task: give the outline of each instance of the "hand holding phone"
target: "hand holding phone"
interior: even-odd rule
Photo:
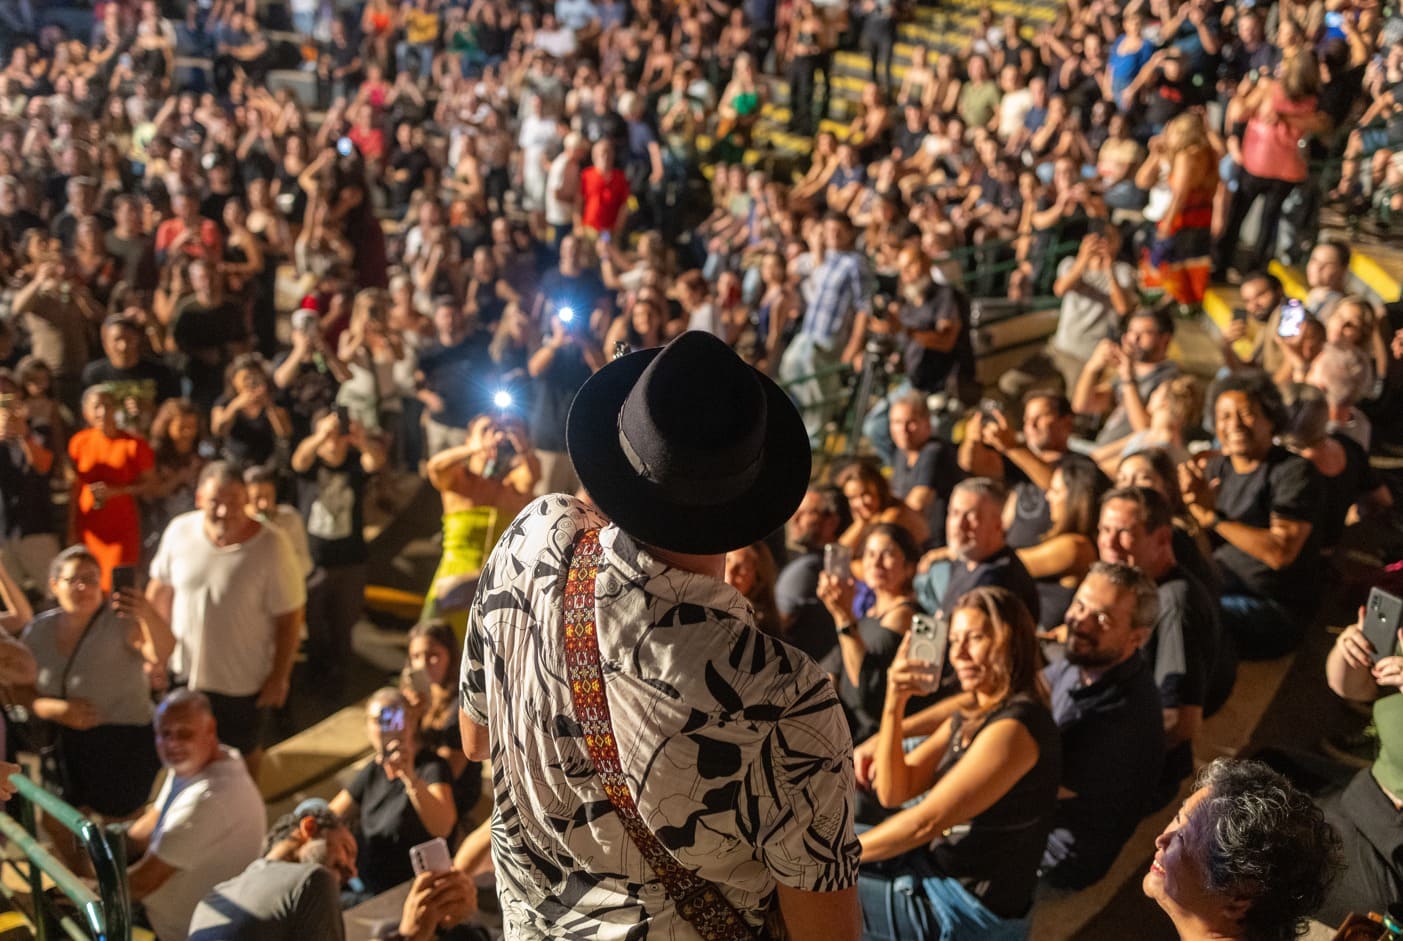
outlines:
[[[925,662],[932,672],[931,680],[925,692],[933,692],[939,683],[939,678],[944,666],[948,636],[948,621],[941,615],[916,614],[912,619],[910,640],[907,653],[909,660]]]

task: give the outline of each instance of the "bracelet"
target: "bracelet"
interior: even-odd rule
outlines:
[[[859,636],[857,630],[856,624],[851,622],[840,626],[836,626],[837,633],[842,636],[855,638]]]

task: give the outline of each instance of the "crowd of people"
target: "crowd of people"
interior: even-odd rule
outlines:
[[[774,524],[726,552],[702,603],[727,612],[742,595],[757,626],[826,677],[855,751],[851,812],[785,822],[774,839],[829,848],[824,867],[770,861],[810,895],[858,884],[867,937],[934,937],[953,917],[970,938],[1021,934],[1038,885],[1077,890],[1102,879],[1143,816],[1172,802],[1194,775],[1194,736],[1232,695],[1238,659],[1276,658],[1301,646],[1337,550],[1358,528],[1388,522],[1393,497],[1369,465],[1397,405],[1403,344],[1382,305],[1351,288],[1349,243],[1319,233],[1323,206],[1386,233],[1403,214],[1403,21],[1373,0],[1065,2],[1052,20],[980,10],[955,51],[897,44],[914,11],[904,0],[627,0],[101,3],[91,12],[0,0],[0,597],[15,648],[9,747],[39,754],[46,784],[84,812],[132,823],[132,892],[161,941],[232,936],[231,910],[277,921],[277,891],[316,907],[289,937],[337,936],[336,890],[363,898],[410,880],[408,849],[431,838],[463,839],[461,874],[492,869],[477,817],[486,748],[458,723],[460,679],[482,669],[480,597],[493,547],[528,544],[512,522],[537,496],[581,493],[645,546],[712,554],[717,513],[693,512],[677,545],[585,484],[581,458],[663,470],[690,452],[607,455],[572,432],[577,393],[620,357],[701,332],[717,338],[798,407],[809,452],[825,458],[838,420],[864,415],[860,458],[823,463],[809,492],[727,511]],[[332,800],[265,829],[253,781],[301,652],[308,683],[343,686],[367,583],[366,513],[393,505],[397,480],[417,474],[443,495],[442,550],[401,679],[370,699],[367,728],[377,759]],[[1243,788],[1275,789],[1280,816],[1250,822],[1300,837],[1259,865],[1283,885],[1211,865],[1207,885],[1249,937],[1274,937],[1314,910],[1337,917],[1403,896],[1391,838],[1403,792],[1393,761],[1398,661],[1351,630],[1341,635],[1326,675],[1339,696],[1374,702],[1383,756],[1326,810],[1349,866],[1325,898],[1331,843],[1285,786],[1258,769],[1211,768],[1175,831],[1250,809]],[[971,305],[1039,300],[1058,309],[1046,347],[981,390]],[[1174,358],[1173,337],[1215,280],[1241,293],[1211,384]],[[567,866],[541,890],[518,853],[504,873],[517,927],[555,918],[594,889],[650,911],[641,889],[574,885]],[[416,879],[400,934],[423,938],[471,911],[467,878]],[[735,797],[726,742],[709,743],[707,813]],[[1146,886],[1182,928],[1193,921],[1159,858]],[[858,101],[842,100],[837,68],[855,50],[872,62]],[[722,416],[768,406],[725,387],[719,370],[705,397]],[[944,672],[911,652],[933,622],[950,631]],[[757,869],[736,890],[757,918],[776,881]],[[1304,265],[1307,296],[1291,298],[1270,262]],[[729,708],[727,671],[689,680]],[[464,681],[462,706],[486,727],[488,711]],[[684,473],[700,507],[721,487]],[[715,848],[703,839],[682,855],[701,864]],[[627,438],[623,413],[598,437]],[[778,138],[804,143],[798,167]]]

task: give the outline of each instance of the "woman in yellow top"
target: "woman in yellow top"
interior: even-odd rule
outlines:
[[[441,495],[443,503],[443,553],[424,604],[422,619],[441,618],[451,624],[460,643],[464,640],[467,606],[455,597],[471,592],[466,583],[477,575],[507,525],[529,503],[541,469],[519,422],[480,415],[470,423],[466,443],[433,456],[427,464],[428,479]]]

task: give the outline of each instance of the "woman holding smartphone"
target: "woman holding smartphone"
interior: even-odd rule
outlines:
[[[907,659],[908,637],[888,670],[885,702],[869,775],[873,791],[884,806],[895,809],[919,797],[919,802],[860,834],[863,863],[859,879],[865,937],[871,941],[903,941],[1025,938],[1037,872],[1052,821],[1061,770],[1060,737],[1038,678],[1040,662],[1033,619],[1021,601],[1005,588],[981,587],[961,596],[952,612],[948,640],[949,662],[961,690],[920,716],[919,723],[935,730],[909,753],[904,750],[904,716],[911,697],[934,689],[939,681],[938,667]]]
[[[864,740],[877,731],[888,686],[887,669],[909,630],[917,606],[912,585],[920,550],[908,531],[893,523],[877,523],[866,536],[859,561],[863,578],[873,598],[859,619],[854,613],[855,580],[826,570],[820,575],[816,593],[831,615],[838,633],[838,646],[822,663],[826,671],[837,676],[837,689],[855,742]]]
[[[457,822],[448,763],[420,742],[416,713],[400,690],[386,687],[373,694],[367,705],[367,732],[375,756],[330,803],[330,810],[345,821],[359,817],[355,828],[358,845],[358,871],[368,893],[375,895],[414,878],[409,849],[436,837],[448,837]]]
[[[436,620],[417,623],[408,634],[408,657],[400,684],[400,691],[418,716],[419,739],[425,749],[431,750],[447,763],[452,773],[452,792],[459,819],[464,819],[474,808],[482,794],[482,763],[468,760],[463,748],[458,720],[457,695],[461,649],[450,626],[445,621]]]
[[[97,558],[82,544],[61,551],[51,565],[48,586],[59,605],[32,618],[20,638],[39,664],[34,685],[20,689],[20,698],[37,720],[45,784],[78,809],[110,819],[126,819],[144,808],[160,765],[151,724],[154,714],[147,670],[163,672],[176,642],[168,624],[135,586],[135,569],[124,565],[113,570],[114,590],[109,598],[100,585],[101,570]]]

